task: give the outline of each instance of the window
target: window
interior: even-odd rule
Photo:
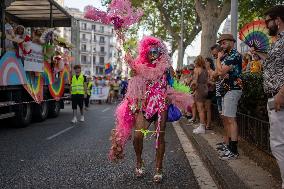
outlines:
[[[94,47],[93,50],[93,52],[96,52],[96,47]]]
[[[103,33],[104,31],[104,26],[100,26],[100,32]]]
[[[105,48],[104,47],[100,47],[100,52],[104,52],[105,50]]]
[[[94,33],[93,38],[94,43],[96,40],[96,35]]]
[[[101,36],[100,39],[101,40],[98,42],[103,43],[105,42],[105,38]]]
[[[82,40],[85,41],[86,41],[86,34],[82,34]]]
[[[104,64],[104,57],[100,57],[99,60],[99,64],[102,64],[100,65]]]
[[[92,30],[95,31],[96,29],[96,25],[92,25]]]
[[[81,50],[85,52],[86,52],[87,49],[86,44],[82,44],[81,46]]]
[[[96,56],[93,56],[93,64],[96,64]]]
[[[81,55],[81,62],[82,64],[86,64],[87,60],[87,57],[85,55]]]
[[[83,30],[87,30],[87,24],[86,23],[82,23],[82,28]]]

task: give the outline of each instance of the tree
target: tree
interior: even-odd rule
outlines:
[[[214,44],[216,43],[217,37],[217,32],[221,24],[228,15],[230,11],[230,0],[195,0],[195,7],[198,15],[199,15],[202,27],[201,42],[201,52],[200,54],[205,57],[210,56],[210,47]]]
[[[262,18],[263,16],[263,14],[266,10],[274,5],[283,3],[283,0],[257,0],[259,1],[253,0],[255,1],[249,0],[243,0],[239,1],[239,12],[240,14],[238,24],[239,28],[242,28],[245,24],[250,22],[258,18]]]
[[[144,15],[140,23],[136,26],[146,28],[153,35],[160,38],[165,41],[171,44],[171,55],[177,50],[182,51],[182,56],[179,52],[178,61],[178,67],[181,68],[182,66],[181,64],[184,56],[184,52],[187,46],[190,45],[196,36],[201,30],[201,26],[200,21],[198,17],[194,8],[194,0],[184,0],[184,8],[185,9],[181,10],[181,1],[171,0],[131,0],[133,6],[140,7],[144,10]],[[181,34],[181,14],[182,10],[184,13],[184,34],[183,49],[180,48]],[[102,0],[108,4],[109,0]]]

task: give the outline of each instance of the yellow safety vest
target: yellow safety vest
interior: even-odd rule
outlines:
[[[72,90],[72,94],[80,94],[84,95],[85,94],[84,89],[84,78],[82,74],[80,74],[78,78],[78,80],[75,74],[72,78],[72,85],[71,83]]]
[[[94,83],[90,82],[88,84],[87,90],[87,94],[90,95],[91,95],[92,85]]]

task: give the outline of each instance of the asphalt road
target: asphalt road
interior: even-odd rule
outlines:
[[[132,142],[129,142],[125,160],[118,164],[111,163],[107,158],[110,143],[109,138],[111,129],[114,127],[114,105],[96,104],[89,109],[85,116],[86,121],[75,125],[71,124],[72,112],[69,105],[64,108],[58,118],[51,119],[38,123],[34,123],[25,128],[16,128],[10,127],[9,121],[0,121],[0,188],[101,188],[149,188],[192,188],[190,189],[199,188],[198,184],[177,136],[171,124],[166,127],[166,152],[164,160],[164,179],[162,183],[158,184],[153,182],[154,168],[154,161],[155,151],[153,138],[144,142],[144,152],[143,156],[146,166],[146,173],[145,177],[141,179],[137,179],[134,174],[135,162],[135,157]]]

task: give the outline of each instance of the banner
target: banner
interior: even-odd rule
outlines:
[[[109,93],[110,87],[103,87],[97,86],[93,86],[91,95],[90,100],[107,100]]]
[[[31,48],[32,52],[29,54],[25,56],[24,63],[24,67],[25,71],[42,72],[44,72],[44,66],[43,53],[43,49],[41,45],[35,43],[31,43]]]

